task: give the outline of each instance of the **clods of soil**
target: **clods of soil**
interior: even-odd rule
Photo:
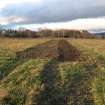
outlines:
[[[51,40],[44,43],[43,43],[31,48],[29,48],[21,52],[18,52],[17,55],[19,58],[24,59],[34,59],[38,58],[45,59],[57,59],[59,61],[72,61],[79,60],[80,56],[80,51],[72,45],[65,40],[61,39],[63,40]]]

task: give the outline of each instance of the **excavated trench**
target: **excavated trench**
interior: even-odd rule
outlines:
[[[59,61],[74,61],[79,60],[80,56],[80,51],[65,40],[61,39],[63,40],[51,40],[44,43],[43,43],[31,48],[29,48],[21,52],[18,52],[17,55],[20,59],[34,59],[38,58],[45,59],[55,59]]]

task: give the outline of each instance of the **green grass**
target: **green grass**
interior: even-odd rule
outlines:
[[[25,103],[24,100],[25,102],[25,98],[29,97],[27,95],[30,90],[31,92],[31,89],[34,89],[34,86],[41,85],[41,81],[40,74],[41,70],[43,67],[44,62],[45,61],[41,60],[35,59],[37,60],[30,60],[25,62],[20,65],[19,65],[4,79],[2,84],[0,88],[5,88],[5,91],[8,91],[8,95],[6,96],[7,98],[2,101],[7,103],[5,104],[16,105],[17,105]],[[11,101],[12,99],[12,103]]]
[[[16,47],[11,48],[10,45],[6,46],[5,48],[5,44],[0,47],[0,105],[53,105],[104,105],[105,103],[105,59],[104,55],[105,51],[102,46],[104,46],[105,42],[102,40],[89,40],[73,39],[69,40],[71,44],[77,48],[81,53],[81,59],[80,61],[64,62],[60,62],[53,59],[18,59],[16,55],[16,52],[21,51],[39,44],[38,40],[26,40],[12,39],[4,39],[6,44],[8,40],[9,44],[12,40],[12,45],[16,46],[18,42],[18,49],[14,48]],[[99,45],[95,43],[99,42]],[[46,42],[44,41],[43,41],[39,43]],[[19,44],[21,49],[20,51],[19,46]],[[26,43],[30,43],[29,45]]]

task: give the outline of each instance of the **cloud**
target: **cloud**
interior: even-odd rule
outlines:
[[[0,23],[2,24],[6,24],[10,26],[11,25],[25,25],[34,24],[39,25],[37,24],[42,24],[42,27],[46,22],[46,24],[59,23],[65,23],[65,24],[69,22],[71,24],[73,23],[74,25],[73,21],[76,21],[76,27],[78,22],[80,24],[84,24],[83,23],[87,24],[87,21],[90,25],[90,20],[88,19],[92,19],[91,24],[93,23],[92,21],[99,19],[98,17],[102,18],[100,19],[104,19],[103,16],[105,16],[105,1],[103,0],[65,0],[67,1],[63,0],[2,0],[0,4]],[[94,23],[95,26],[102,24],[96,23]],[[57,24],[59,27],[61,26]],[[102,25],[101,25],[102,27],[104,26]],[[54,26],[55,28],[55,25]]]
[[[14,24],[25,21],[25,18],[19,17],[14,16],[16,17],[13,16],[9,16],[11,17],[5,18],[0,17],[0,22],[2,25],[6,25],[10,23],[16,23]]]
[[[8,5],[15,4],[19,4],[27,2],[36,3],[38,3],[42,1],[40,0],[4,0],[0,2],[0,9],[2,9],[6,7]]]
[[[92,31],[100,30],[101,32],[101,30],[105,30],[105,17],[100,17],[98,18],[90,18],[84,19],[86,18],[82,19],[78,19],[66,22],[61,22],[51,23],[39,24],[35,24],[21,25],[16,26],[16,30],[17,29],[20,27],[24,27],[30,29],[36,30],[40,28],[45,28],[52,29],[56,30],[54,29],[72,29],[83,30],[81,29]]]
[[[90,18],[95,17],[104,16],[105,12],[105,1],[101,0],[102,1],[98,0],[66,0],[67,1],[63,0],[13,0],[11,3],[11,0],[3,0],[5,1],[0,3],[3,4],[8,5],[4,7],[0,13],[2,16],[3,17],[8,18],[8,16],[12,16],[25,17],[27,21],[22,21],[25,23],[38,23],[55,22],[61,22],[68,21],[79,18]]]

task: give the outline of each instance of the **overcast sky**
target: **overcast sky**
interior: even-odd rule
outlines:
[[[65,28],[72,29],[78,29],[97,30],[105,30],[105,0],[1,0],[0,3],[0,24],[8,27],[16,27],[14,28],[23,27],[34,29],[41,28],[45,27],[53,29]]]

